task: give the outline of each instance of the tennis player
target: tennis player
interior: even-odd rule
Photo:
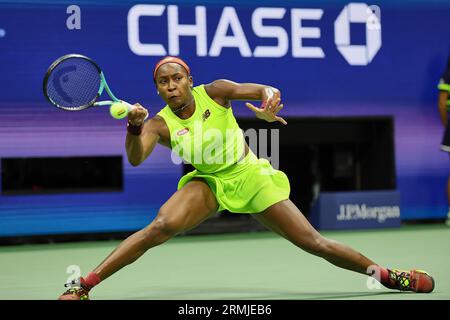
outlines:
[[[270,86],[251,83],[237,83],[227,80],[216,80],[209,84],[194,86],[189,66],[181,59],[168,56],[157,63],[153,72],[153,78],[158,93],[167,105],[149,121],[143,122],[148,111],[140,105],[129,113],[126,141],[126,149],[129,162],[134,166],[141,164],[153,151],[157,143],[172,149],[174,153],[193,165],[196,169],[181,178],[176,192],[163,204],[154,220],[147,226],[128,237],[88,275],[77,282],[65,285],[71,287],[59,297],[65,300],[88,299],[91,289],[124,267],[134,262],[148,250],[165,242],[179,233],[193,228],[218,211],[226,209],[232,212],[250,214],[265,226],[307,252],[325,259],[336,266],[376,278],[387,288],[405,291],[430,292],[434,289],[434,280],[428,273],[419,270],[403,271],[384,268],[348,246],[324,237],[313,228],[289,197],[290,187],[288,178],[283,172],[274,169],[266,159],[259,159],[249,148],[232,112],[231,100],[262,100],[262,105],[257,107],[250,103],[245,103],[259,119],[287,124],[278,114],[283,107],[280,91]]]

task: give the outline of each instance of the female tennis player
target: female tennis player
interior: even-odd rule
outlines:
[[[72,287],[61,295],[59,299],[70,300],[88,299],[90,290],[119,270],[135,261],[149,249],[165,242],[177,234],[193,228],[218,211],[226,209],[231,212],[252,214],[259,222],[305,251],[325,259],[336,266],[374,277],[386,287],[403,291],[430,292],[434,289],[434,279],[425,272],[419,270],[403,271],[384,268],[348,246],[324,237],[313,228],[289,197],[290,189],[288,178],[283,172],[274,169],[267,160],[257,158],[247,144],[232,112],[231,100],[262,100],[261,108],[249,103],[245,104],[255,113],[257,118],[270,122],[288,123],[277,114],[283,108],[280,91],[270,86],[250,83],[237,83],[227,80],[217,80],[209,84],[194,87],[190,69],[184,61],[175,57],[166,57],[157,63],[154,69],[153,76],[158,93],[167,105],[156,116],[143,123],[148,111],[138,104],[136,109],[129,113],[126,141],[126,149],[129,162],[134,166],[138,166],[150,155],[157,143],[169,147],[175,153],[193,165],[196,169],[181,178],[176,192],[163,204],[154,220],[147,226],[126,239],[89,274],[74,284],[67,284]]]

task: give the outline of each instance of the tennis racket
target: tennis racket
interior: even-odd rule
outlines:
[[[43,86],[44,94],[48,101],[57,107],[64,110],[75,111],[86,109],[90,107],[105,106],[109,106],[116,102],[123,103],[127,108],[129,112],[136,107],[122,100],[120,100],[113,94],[106,81],[104,74],[98,65],[91,59],[85,56],[78,54],[68,54],[59,58],[51,64],[44,78]],[[106,91],[111,100],[97,101],[104,91]]]

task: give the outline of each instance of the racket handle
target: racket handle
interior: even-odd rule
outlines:
[[[137,108],[136,106],[132,105],[129,103],[125,101],[121,100],[120,102],[126,105],[128,109],[128,113],[129,112]],[[149,112],[147,112],[147,114],[144,120],[144,121],[148,118],[149,114]]]

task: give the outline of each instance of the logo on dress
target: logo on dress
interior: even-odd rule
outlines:
[[[177,132],[178,137],[179,136],[180,136],[185,134],[190,131],[189,130],[188,128],[184,128],[180,130]]]
[[[209,117],[211,113],[210,112],[208,108],[203,114],[202,117],[203,121],[204,121]]]

